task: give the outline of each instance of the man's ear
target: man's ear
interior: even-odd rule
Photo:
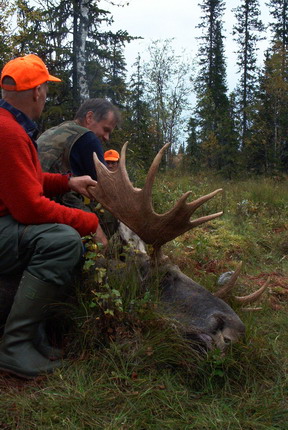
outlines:
[[[33,95],[33,100],[36,101],[38,100],[40,95],[40,91],[41,85],[40,85],[36,86],[36,87],[32,89]]]
[[[93,120],[94,122],[94,113],[93,111],[89,111],[86,113],[85,120],[87,125],[90,125]]]

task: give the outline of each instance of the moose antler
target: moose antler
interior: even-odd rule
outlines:
[[[215,296],[222,299],[226,297],[231,291],[235,285],[236,281],[238,278],[242,268],[242,262],[240,262],[237,268],[228,281],[228,282],[225,283],[223,287],[214,293],[214,297]]]
[[[223,299],[224,301],[234,287],[237,280],[240,274],[242,267],[243,263],[241,262],[240,262],[237,268],[228,281],[222,288],[214,293],[214,296]],[[234,300],[241,303],[242,304],[251,304],[259,300],[262,295],[267,288],[270,282],[269,278],[262,287],[250,294],[245,296],[234,296]]]
[[[198,218],[194,220],[190,220],[191,216],[197,208],[223,190],[218,189],[189,203],[185,202],[192,191],[186,192],[177,202],[171,210],[163,214],[158,214],[153,210],[152,203],[152,188],[155,177],[157,171],[164,152],[170,144],[167,144],[162,147],[154,159],[149,170],[145,184],[143,189],[135,188],[129,179],[125,164],[126,156],[127,141],[122,147],[119,165],[117,171],[109,171],[105,165],[100,162],[96,154],[93,155],[95,165],[97,173],[97,185],[94,187],[89,187],[89,193],[109,211],[133,231],[147,244],[153,245],[155,254],[159,253],[162,245],[172,240],[187,231],[197,226],[220,216],[224,212],[220,212]]]

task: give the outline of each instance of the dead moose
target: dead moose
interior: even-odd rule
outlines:
[[[122,147],[120,162],[118,170],[111,172],[100,162],[95,153],[94,158],[98,178],[97,185],[89,189],[91,195],[116,217],[133,231],[147,244],[152,245],[154,251],[151,258],[144,254],[137,254],[138,271],[142,280],[147,278],[156,270],[160,274],[159,279],[161,295],[161,302],[164,312],[177,323],[184,335],[209,349],[216,346],[223,351],[230,344],[237,341],[245,332],[244,324],[228,304],[221,299],[230,291],[236,280],[240,269],[236,271],[232,278],[215,296],[181,272],[177,266],[171,263],[162,255],[161,248],[164,244],[191,229],[195,227],[220,216],[222,212],[217,213],[192,220],[190,218],[196,209],[219,193],[221,189],[187,203],[187,199],[191,192],[187,192],[182,196],[171,210],[163,214],[155,213],[152,206],[152,186],[163,154],[168,144],[163,147],[156,156],[151,166],[143,189],[134,188],[129,179],[125,165],[127,143]],[[0,276],[0,324],[4,323],[9,313],[21,274],[10,277]],[[246,303],[255,301],[265,289],[266,285],[259,290],[247,297],[237,297],[239,301]]]
[[[91,195],[111,213],[140,237],[147,244],[152,245],[154,251],[150,259],[147,255],[138,255],[139,272],[145,279],[154,268],[162,274],[160,280],[161,302],[165,312],[177,322],[186,337],[196,340],[209,349],[215,347],[224,350],[230,344],[238,340],[245,334],[245,327],[241,320],[228,304],[221,299],[231,290],[239,274],[240,266],[231,279],[218,293],[214,295],[181,272],[177,266],[171,263],[162,255],[161,248],[164,244],[191,229],[197,226],[220,216],[222,212],[217,213],[191,220],[192,215],[196,209],[219,193],[222,189],[216,190],[191,202],[187,202],[190,191],[186,192],[177,202],[171,210],[163,214],[158,214],[153,210],[152,201],[152,187],[163,154],[169,144],[164,145],[156,156],[149,170],[143,189],[135,188],[130,181],[126,168],[126,142],[122,148],[119,166],[116,171],[109,171],[98,159],[94,153],[94,161],[97,172],[97,186],[88,188]],[[262,293],[266,287],[266,285],[251,295],[237,298],[240,302],[245,303],[255,301]]]

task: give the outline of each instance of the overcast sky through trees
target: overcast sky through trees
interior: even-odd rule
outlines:
[[[132,41],[125,49],[125,55],[129,72],[131,65],[135,62],[138,52],[145,58],[147,46],[154,40],[161,39],[175,39],[173,43],[176,53],[180,54],[184,48],[186,53],[195,58],[198,51],[198,40],[195,38],[201,34],[201,29],[194,28],[200,23],[201,9],[198,5],[198,0],[154,0],[130,0],[128,6],[120,7],[113,6],[106,0],[101,0],[100,5],[105,9],[111,11],[114,18],[113,30],[127,30],[130,35],[135,36],[143,36],[143,40]],[[224,27],[226,31],[222,33],[226,36],[225,45],[225,50],[227,61],[227,77],[230,92],[234,89],[238,79],[235,66],[237,58],[234,52],[237,48],[236,44],[233,40],[231,33],[232,27],[235,22],[234,13],[230,11],[240,5],[241,0],[226,0],[226,11],[224,19]],[[260,0],[261,18],[264,24],[267,24],[271,18],[264,0]],[[263,64],[263,55],[265,50],[269,44],[269,40],[259,41],[259,65]],[[124,0],[120,0],[120,4],[125,4]],[[267,38],[270,34],[266,32]]]

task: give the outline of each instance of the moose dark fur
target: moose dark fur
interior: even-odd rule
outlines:
[[[159,293],[159,299],[158,310],[175,325],[181,334],[203,349],[208,350],[216,347],[223,351],[230,345],[240,339],[245,333],[245,327],[239,317],[228,304],[216,296],[184,274],[177,266],[167,261],[157,265],[145,254],[139,252],[133,253],[133,250],[125,263],[128,265],[134,264],[138,274],[140,288],[148,289],[153,288],[157,288]],[[112,273],[112,279],[117,271],[119,278],[125,278],[125,267],[122,274],[116,261],[112,263],[108,261],[107,264],[108,280]],[[155,278],[157,281],[158,287],[155,287]]]
[[[166,268],[166,272],[161,282],[161,300],[166,314],[180,323],[183,332],[186,337],[197,340],[208,349],[216,347],[223,351],[225,350],[227,346],[239,340],[245,334],[245,326],[237,315],[227,303],[216,297],[203,287],[181,272],[177,266],[170,265]]]

